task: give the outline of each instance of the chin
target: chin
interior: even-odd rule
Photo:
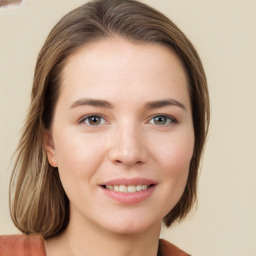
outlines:
[[[144,217],[143,221],[138,218],[134,218],[136,219],[128,220],[130,219],[125,219],[121,221],[115,221],[115,223],[112,223],[106,227],[108,230],[114,233],[122,235],[131,235],[140,234],[146,232],[147,232],[152,229],[160,230],[162,222],[162,220],[157,221],[146,221]]]

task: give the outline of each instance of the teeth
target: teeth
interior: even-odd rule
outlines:
[[[136,187],[136,191],[141,191],[142,189],[142,185],[137,185]]]
[[[145,185],[127,185],[129,186],[123,185],[110,185],[106,186],[107,189],[118,192],[127,193],[132,193],[136,192],[143,191],[147,190],[149,186]]]
[[[136,186],[134,185],[129,185],[127,188],[128,191],[127,192],[131,193],[136,192]]]
[[[122,192],[126,193],[127,191],[128,193],[128,187],[123,185],[120,185],[119,187],[119,191]]]
[[[146,190],[147,189],[147,185],[142,185],[142,190]]]

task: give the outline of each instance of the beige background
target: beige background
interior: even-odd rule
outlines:
[[[201,174],[199,186],[199,201],[197,209],[181,225],[176,225],[168,230],[163,230],[162,236],[178,245],[195,256],[222,256],[226,255],[239,256],[256,256],[256,250],[256,119],[256,23],[256,0],[145,0],[143,1],[159,9],[172,19],[187,35],[197,48],[204,64],[208,78],[211,98],[212,116],[210,134]],[[0,234],[17,233],[10,219],[8,211],[8,182],[10,174],[10,159],[17,143],[20,131],[29,101],[33,70],[38,52],[51,28],[63,14],[86,1],[80,0],[26,0],[21,7],[0,9]]]

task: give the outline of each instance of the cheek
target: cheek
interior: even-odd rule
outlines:
[[[194,139],[193,130],[187,130],[184,132],[178,133],[162,138],[158,137],[158,139],[153,141],[155,146],[156,147],[152,147],[152,156],[155,155],[155,161],[158,172],[160,185],[158,188],[161,195],[161,205],[159,206],[159,210],[162,217],[166,216],[177,203],[180,199],[184,191],[186,185],[189,172],[189,168],[193,152],[194,144]]]
[[[179,200],[182,195],[186,185],[188,176],[191,159],[193,154],[194,142],[194,137],[193,132],[188,131],[187,133],[182,134],[182,136],[176,136],[165,142],[164,145],[158,155],[159,156],[158,163],[161,167],[162,175],[162,181],[164,184],[163,190],[166,192],[162,193],[166,196],[167,207],[166,212],[167,214],[174,206]]]
[[[160,149],[158,154],[159,158],[159,164],[162,165],[163,169],[164,169],[167,175],[177,175],[177,176],[181,175],[185,173],[187,175],[193,153],[194,145],[194,136],[192,132],[189,133],[183,136],[173,136],[175,137],[169,139],[169,142],[165,141],[164,146]]]
[[[77,136],[71,133],[63,133],[63,135],[56,136],[56,151],[58,163],[58,167],[63,186],[71,184],[78,186],[81,180],[90,182],[95,172],[99,167],[104,156],[102,147],[102,143],[98,143],[98,141],[90,137],[83,134]]]

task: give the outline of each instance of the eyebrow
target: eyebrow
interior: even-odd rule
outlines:
[[[74,108],[80,106],[91,106],[107,108],[113,108],[113,105],[107,101],[98,99],[84,98],[80,98],[82,99],[79,99],[72,103],[71,108]]]
[[[176,100],[172,99],[162,99],[164,100],[159,100],[153,101],[146,103],[146,108],[151,109],[155,109],[167,106],[176,106],[184,110],[186,110],[186,109],[185,105]]]
[[[114,107],[111,103],[105,100],[96,99],[88,98],[81,98],[72,103],[71,108],[73,108],[81,106],[92,106],[106,108],[113,109]],[[148,109],[155,109],[167,106],[176,106],[184,110],[186,110],[186,108],[183,104],[176,100],[172,99],[162,99],[164,100],[159,100],[147,102],[145,105],[145,108]]]

